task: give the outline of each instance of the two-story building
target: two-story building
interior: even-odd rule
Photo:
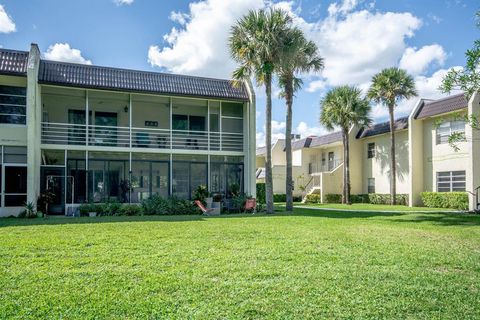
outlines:
[[[29,52],[0,49],[0,216],[17,214],[27,201],[35,202],[46,190],[56,195],[49,208],[50,214],[64,214],[84,202],[118,201],[125,203],[137,203],[154,194],[191,199],[194,190],[200,185],[206,185],[211,192],[216,192],[228,197],[230,188],[238,186],[245,193],[255,195],[255,99],[253,90],[248,83],[235,84],[227,80],[131,70],[42,60],[37,45],[33,44]]]
[[[442,192],[465,191],[469,193],[471,210],[478,208],[478,188],[480,184],[480,130],[469,125],[465,120],[465,115],[476,120],[480,114],[480,95],[476,94],[468,102],[463,93],[436,100],[420,99],[408,117],[398,118],[395,123],[396,139],[396,193],[409,195],[409,206],[421,205],[421,193],[425,191]],[[390,187],[390,131],[389,122],[382,122],[363,129],[352,127],[349,133],[351,188],[352,194],[389,193]],[[317,137],[309,137],[296,141],[292,145],[293,152],[302,166],[296,171],[307,177],[304,194],[318,193],[322,202],[326,194],[341,194],[343,186],[343,145],[340,131]],[[449,137],[455,132],[464,134],[465,139],[452,146],[449,142]],[[277,180],[284,180],[284,175]],[[259,155],[257,151],[257,164]]]

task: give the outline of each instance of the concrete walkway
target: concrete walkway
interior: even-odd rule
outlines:
[[[294,205],[294,208],[307,209],[324,211],[355,212],[365,212],[392,213],[468,213],[464,211],[452,210],[435,211],[429,210],[431,211],[423,210],[417,210],[413,211],[409,210],[401,211],[403,210],[376,210],[354,209],[344,209],[328,208],[309,206],[302,205],[298,206],[299,205]],[[285,207],[285,204],[280,206]]]

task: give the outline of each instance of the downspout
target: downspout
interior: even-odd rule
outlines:
[[[244,148],[245,160],[245,182],[246,188],[245,192],[255,198],[256,198],[256,189],[255,166],[256,142],[256,98],[254,89],[252,84],[250,80],[245,80],[244,83],[249,99],[247,110],[247,117],[246,121],[247,131],[245,132],[249,133],[245,136]]]

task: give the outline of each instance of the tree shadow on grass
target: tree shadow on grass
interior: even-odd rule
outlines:
[[[429,223],[433,225],[450,226],[480,226],[480,215],[476,214],[462,213],[434,213],[430,214],[418,214],[409,216],[399,219],[392,219],[391,222],[402,223]]]
[[[314,217],[331,218],[342,219],[359,218],[382,217],[388,217],[399,216],[408,214],[408,212],[394,211],[390,212],[380,211],[343,211],[341,210],[337,211],[333,209],[331,210],[323,210],[303,208],[296,208],[293,214],[297,216]]]
[[[155,215],[133,216],[112,216],[90,217],[76,217],[54,216],[49,216],[46,218],[39,218],[29,219],[9,217],[7,218],[0,218],[0,228],[4,227],[25,226],[52,225],[83,224],[113,223],[134,222],[179,222],[202,221],[206,221],[210,219],[226,219],[252,217],[262,217],[279,216],[283,215],[281,210],[276,210],[275,214],[255,213],[257,214],[240,213],[224,214],[217,216],[193,215]]]

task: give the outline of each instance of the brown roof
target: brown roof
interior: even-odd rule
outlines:
[[[464,93],[460,93],[462,94],[453,95],[445,98],[432,101],[424,102],[415,115],[415,119],[420,119],[441,114],[447,113],[462,109],[468,107],[468,101],[467,101]]]
[[[0,49],[0,74],[11,75],[15,75],[26,76],[27,71],[28,57],[29,53],[25,51],[21,51],[5,49]]]
[[[297,150],[305,148],[309,148],[313,138],[315,138],[315,136],[311,136],[304,138],[292,142],[292,150]]]
[[[338,132],[335,132],[320,136],[316,137],[313,137],[311,142],[310,147],[315,147],[324,145],[340,141],[342,141],[342,132],[340,131],[336,131]]]
[[[381,123],[375,124],[374,124],[364,129],[360,129],[356,136],[357,139],[365,138],[390,132],[390,126],[389,121]],[[394,125],[395,131],[403,130],[408,128],[408,117],[404,117],[396,120]]]

